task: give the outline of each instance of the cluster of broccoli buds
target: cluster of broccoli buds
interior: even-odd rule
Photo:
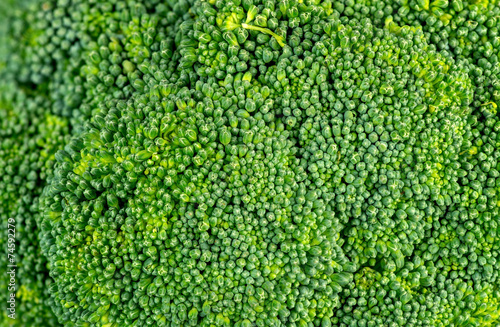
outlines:
[[[500,320],[498,216],[500,179],[497,106],[499,83],[497,16],[500,10],[496,3],[450,1],[377,1],[266,0],[96,1],[58,0],[41,3],[41,10],[22,18],[35,21],[7,62],[3,74],[14,82],[1,105],[0,116],[29,131],[6,129],[6,141],[0,143],[1,194],[8,204],[0,208],[0,217],[22,212],[31,198],[32,229],[29,246],[45,255],[51,280],[44,275],[43,258],[25,257],[24,266],[40,259],[40,280],[46,280],[58,321],[66,326],[298,326],[495,326]],[[25,27],[14,25],[12,34]]]

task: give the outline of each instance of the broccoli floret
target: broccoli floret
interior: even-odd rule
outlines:
[[[11,276],[4,273],[0,280],[0,286],[6,290],[1,297],[6,304],[12,293],[16,294],[14,321],[6,316],[12,312],[5,310],[0,320],[2,324],[10,322],[15,326],[56,326],[57,320],[50,309],[53,304],[48,291],[51,281],[48,275],[46,258],[42,255],[39,243],[37,223],[40,223],[39,198],[47,178],[51,175],[55,159],[54,155],[68,140],[69,134],[67,120],[46,113],[47,102],[41,97],[28,95],[15,89],[12,85],[0,84],[0,217],[5,226],[0,238],[0,245],[6,250],[9,241],[9,249],[14,251],[6,251],[0,262],[3,267],[15,266],[15,280],[12,285]],[[12,236],[16,240],[14,248],[10,247]]]
[[[205,325],[216,323],[233,325],[330,324],[343,300],[341,294],[351,282],[358,266],[367,264],[390,273],[403,268],[406,257],[410,257],[431,222],[425,217],[450,201],[445,195],[452,186],[443,176],[447,165],[458,162],[467,129],[467,107],[472,100],[470,79],[460,66],[428,45],[421,30],[406,27],[378,29],[368,20],[349,20],[336,14],[331,8],[312,4],[306,8],[284,3],[276,14],[271,1],[262,5],[194,2],[190,10],[194,17],[182,20],[175,38],[176,48],[164,59],[161,48],[151,43],[137,63],[139,70],[129,76],[133,90],[129,99],[113,101],[99,108],[82,135],[75,138],[67,150],[59,153],[60,166],[46,193],[43,249],[51,260],[51,269],[57,285],[53,293],[68,322],[75,318],[92,323],[142,324],[147,323]],[[143,45],[143,37],[122,38],[123,49]],[[108,285],[96,298],[92,290],[99,284]],[[97,65],[102,59],[98,53],[88,54]],[[133,70],[136,64],[129,62],[124,68]],[[293,35],[284,37],[288,27]],[[124,278],[133,285],[120,284]]]
[[[0,116],[6,122],[0,150],[1,194],[5,200],[0,212],[5,218],[16,212],[21,222],[23,263],[38,265],[34,271],[24,271],[19,296],[36,302],[50,292],[50,304],[59,323],[68,326],[325,326],[496,326],[499,322],[498,228],[499,184],[498,51],[497,18],[500,8],[495,1],[254,0],[102,1],[61,0],[34,2],[15,12],[11,27],[0,29],[0,38],[7,46],[0,53],[0,75],[6,82]],[[57,324],[41,306],[27,306],[23,311],[40,312],[37,323]]]
[[[270,112],[276,94],[249,74],[236,74],[218,82],[213,78],[191,84],[189,68],[175,73],[183,48],[172,56],[155,63],[154,58],[162,49],[158,48],[139,66],[142,71],[131,82],[136,91],[128,101],[119,100],[100,110],[87,126],[86,132],[73,140],[66,151],[58,153],[61,166],[46,193],[43,249],[51,261],[51,270],[57,286],[52,289],[56,302],[60,304],[64,323],[75,321],[101,324],[112,323],[130,325],[174,323],[207,326],[211,324],[273,326],[285,321],[305,323],[319,319],[328,321],[338,303],[338,290],[352,279],[352,273],[341,270],[348,261],[337,243],[339,226],[330,207],[322,208],[321,192],[309,188],[302,175],[293,171],[301,163],[294,155],[297,151],[284,124]],[[93,290],[99,284],[108,285],[96,299]],[[66,247],[73,247],[76,251],[64,254]],[[267,114],[260,111],[264,105],[269,106]],[[90,305],[80,306],[82,299]],[[165,74],[158,66],[166,66]],[[89,273],[81,276],[83,269]]]
[[[0,298],[11,310],[14,305],[15,311],[4,309],[0,318],[0,326],[58,326],[57,319],[50,308],[54,305],[48,289],[52,281],[49,277],[46,258],[41,253],[38,235],[38,224],[41,219],[39,207],[39,198],[48,176],[52,174],[55,159],[54,155],[70,138],[67,120],[50,113],[50,102],[34,88],[17,83],[15,76],[20,63],[17,56],[23,49],[20,40],[30,1],[4,1],[0,6],[0,74],[0,217],[3,227],[0,239],[0,245],[4,250],[0,263],[5,269],[0,279],[0,285],[5,291],[1,294]],[[6,273],[14,265],[15,275],[11,276]],[[15,303],[6,302],[11,299],[11,294],[16,294]],[[9,243],[13,236],[16,243]],[[10,278],[14,276],[14,285]]]

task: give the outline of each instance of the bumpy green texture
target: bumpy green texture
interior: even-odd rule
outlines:
[[[7,222],[10,217],[14,219],[16,246],[12,256],[7,257],[7,251],[1,259],[2,268],[12,263],[16,265],[16,321],[10,320],[4,311],[2,317],[4,323],[8,322],[15,326],[55,326],[57,321],[50,308],[53,304],[49,297],[48,288],[51,282],[46,268],[47,262],[40,249],[37,228],[37,222],[40,216],[38,205],[38,198],[43,188],[47,176],[51,175],[55,159],[54,155],[67,141],[69,135],[67,121],[46,113],[43,109],[48,105],[41,97],[32,98],[23,93],[1,87],[0,106],[0,177],[0,215],[5,227],[2,231],[1,244],[2,248],[7,249]],[[2,302],[6,303],[11,293],[9,289],[10,276],[6,274],[7,268],[0,278],[0,286],[6,291],[2,293]],[[14,258],[15,262],[7,261]]]
[[[500,326],[499,252],[500,120],[498,113],[500,78],[498,21],[500,8],[496,1],[314,0],[93,0],[3,1],[0,10],[10,24],[0,24],[0,218],[14,217],[18,225],[19,285],[18,326],[219,326],[254,327]],[[13,323],[3,316],[0,325]]]
[[[438,47],[426,29],[390,16],[400,4],[362,6],[322,1],[188,1],[169,6],[167,18],[153,10],[140,10],[140,24],[122,30],[127,37],[99,36],[99,48],[89,52],[83,77],[92,83],[122,90],[91,106],[92,116],[57,157],[56,172],[43,196],[42,248],[49,260],[54,283],[51,290],[61,322],[71,326],[443,326],[495,326],[498,322],[498,219],[496,117],[494,98],[481,99],[474,68],[483,65]],[[114,53],[126,50],[119,64],[111,65]]]
[[[49,100],[35,89],[16,82],[14,75],[19,62],[15,56],[22,47],[22,24],[29,6],[29,1],[11,2],[7,1],[2,3],[0,18],[2,22],[0,30],[0,216],[2,223],[0,245],[3,250],[0,259],[3,273],[0,278],[0,287],[4,290],[0,296],[1,302],[5,304],[0,319],[0,326],[58,326],[57,320],[50,307],[54,305],[47,290],[52,281],[49,277],[46,258],[42,255],[39,243],[37,223],[40,219],[39,198],[48,176],[52,175],[55,159],[54,155],[69,141],[69,131],[67,119],[51,114]],[[8,234],[13,234],[7,224],[10,218],[15,220],[15,252],[7,252],[8,246]],[[11,292],[16,294],[15,305],[16,311],[14,320],[8,317],[7,307]],[[7,273],[7,265],[16,265],[15,282],[16,286],[15,290],[11,290],[10,277]]]
[[[6,310],[2,311],[0,326],[60,326],[52,312],[54,305],[48,291],[51,280],[48,273],[46,258],[42,255],[38,240],[40,211],[38,207],[38,199],[54,166],[54,154],[68,143],[71,133],[77,133],[81,128],[85,119],[90,116],[94,103],[101,103],[109,92],[116,96],[117,90],[92,83],[92,72],[85,76],[80,71],[86,71],[85,61],[91,62],[92,50],[98,49],[104,30],[116,30],[119,35],[133,32],[137,23],[138,12],[124,13],[121,22],[123,29],[110,25],[107,16],[119,16],[122,9],[136,8],[140,11],[148,10],[143,6],[130,3],[129,7],[112,2],[96,1],[8,1],[0,2],[0,127],[0,214],[3,224],[1,243],[3,249],[7,249],[7,218],[15,218],[17,227],[16,262],[18,266],[16,320],[8,319]],[[1,278],[2,302],[5,303],[10,293],[7,289],[8,275],[3,274]],[[7,268],[7,255],[0,257],[2,267]],[[116,61],[122,61],[120,48]],[[163,11],[160,4],[156,10],[160,15]],[[126,89],[121,91],[121,97],[125,98]],[[154,5],[148,1],[148,8]]]

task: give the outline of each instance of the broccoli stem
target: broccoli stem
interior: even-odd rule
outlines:
[[[285,47],[284,38],[278,35],[270,30],[266,28],[262,28],[257,26],[251,25],[244,23],[242,23],[241,26],[246,29],[253,30],[268,34],[274,37],[277,41],[281,47]]]

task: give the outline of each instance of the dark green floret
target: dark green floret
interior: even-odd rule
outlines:
[[[9,25],[0,22],[0,218],[16,217],[19,231],[19,321],[17,325],[95,327],[141,326],[262,327],[399,327],[492,327],[500,325],[500,196],[500,121],[499,4],[495,1],[427,0],[165,0],[37,0],[3,4]]]

